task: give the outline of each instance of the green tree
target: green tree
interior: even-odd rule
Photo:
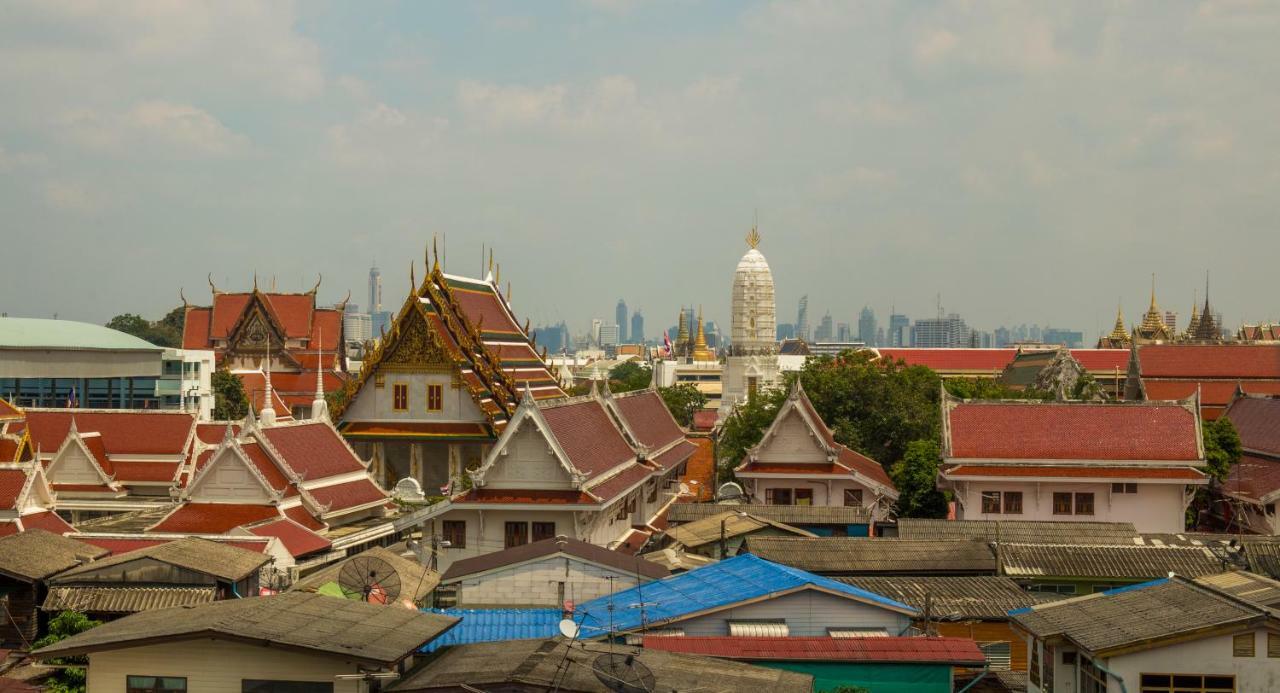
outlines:
[[[106,327],[146,340],[150,337],[151,326],[149,322],[137,314],[127,313],[113,317],[106,325]]]
[[[694,414],[705,407],[707,403],[707,397],[691,383],[679,383],[670,387],[658,388],[658,392],[668,409],[679,424],[686,428],[691,427]]]
[[[1202,430],[1208,474],[1217,482],[1223,482],[1227,477],[1232,466],[1239,462],[1242,454],[1242,445],[1236,429],[1230,420],[1223,416],[1215,420],[1203,423]]]
[[[239,378],[229,371],[220,369],[214,372],[211,377],[213,391],[215,398],[213,416],[215,420],[237,420],[247,415],[250,405],[242,384]]]
[[[837,441],[870,457],[887,466],[902,458],[911,442],[919,440],[938,440],[940,428],[940,379],[934,371],[922,366],[908,366],[900,361],[876,361],[870,351],[846,352],[837,357],[809,358],[799,375],[806,392],[821,417],[832,429]]]
[[[787,398],[787,390],[783,388],[761,390],[745,402],[738,404],[722,423],[717,443],[718,461],[722,474],[726,474],[740,463],[749,449],[759,443],[764,433]]]
[[[640,364],[634,361],[627,361],[616,366],[609,372],[608,377],[611,390],[618,393],[639,390],[648,387],[652,378],[652,371],[649,366]]]
[[[1051,394],[1031,388],[1023,390],[1015,390],[992,378],[953,378],[945,381],[945,387],[951,396],[963,399],[1047,399]]]
[[[51,659],[50,664],[65,666],[56,670],[45,684],[45,690],[51,693],[86,693],[86,678],[87,656]],[[51,645],[102,624],[90,619],[82,613],[71,611],[63,611],[49,621],[49,633],[34,643],[33,647],[37,649]]]
[[[890,475],[900,495],[897,504],[899,517],[945,518],[947,514],[947,498],[936,486],[938,470],[941,461],[939,446],[937,440],[918,440],[910,443],[903,458],[891,466]]]

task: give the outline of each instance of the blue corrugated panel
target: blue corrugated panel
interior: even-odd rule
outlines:
[[[460,618],[460,623],[422,648],[422,652],[432,652],[442,647],[453,645],[511,640],[548,638],[558,633],[558,625],[563,617],[560,609],[433,609],[429,612]]]
[[[612,622],[615,632],[641,628],[642,620],[651,626],[682,618],[689,615],[807,586],[811,586],[912,615],[919,613],[914,608],[883,596],[801,570],[767,561],[750,554],[744,554],[667,578],[578,605],[574,617],[582,623],[582,637],[595,637],[608,632],[612,604]]]

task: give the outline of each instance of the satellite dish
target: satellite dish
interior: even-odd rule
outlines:
[[[576,640],[580,632],[580,627],[573,619],[564,619],[559,622],[559,632],[566,638],[572,640]]]
[[[391,604],[399,596],[401,589],[401,582],[397,571],[384,560],[370,556],[357,555],[345,561],[340,570],[338,580],[339,587],[351,598],[378,604]]]
[[[592,664],[593,673],[604,686],[615,693],[652,693],[655,687],[655,676],[649,668],[637,660],[635,654],[607,653],[597,657]]]
[[[741,486],[734,482],[728,482],[723,484],[717,489],[716,496],[716,500],[739,500],[745,496],[745,494]]]

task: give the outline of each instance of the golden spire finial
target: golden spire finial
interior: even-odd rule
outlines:
[[[434,273],[439,272],[440,268],[439,253],[438,254],[437,236],[433,233],[432,244],[433,267],[432,272]]]
[[[746,237],[746,241],[751,249],[756,249],[761,239],[761,237],[756,226],[754,224],[751,230]]]
[[[1151,288],[1151,296],[1150,309],[1154,311],[1158,309],[1157,308],[1155,293],[1155,274],[1153,271],[1152,275]]]

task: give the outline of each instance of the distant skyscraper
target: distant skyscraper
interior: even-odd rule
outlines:
[[[382,311],[382,293],[381,276],[379,268],[375,265],[370,268],[369,277],[369,292],[368,311],[371,315]]]
[[[828,311],[824,315],[814,333],[813,341],[818,342],[828,342],[833,341],[834,335],[833,319]]]
[[[935,318],[916,320],[912,330],[912,346],[920,348],[956,348],[970,346],[971,337],[969,328],[958,314],[953,313]]]
[[[907,347],[911,344],[910,321],[909,317],[903,314],[898,314],[891,311],[889,322],[889,329],[887,337],[887,346],[896,347]]]
[[[1177,334],[1177,312],[1170,310],[1166,310],[1164,316],[1164,322],[1172,334]]]
[[[712,349],[717,349],[721,347],[722,336],[715,321],[706,321],[704,327],[704,334],[708,347]]]
[[[615,324],[603,324],[599,327],[598,338],[598,344],[603,347],[616,347],[619,342],[619,326]]]
[[[1012,336],[1011,332],[1008,328],[1001,326],[994,331],[993,341],[995,347],[1005,347],[1012,343]]]
[[[779,323],[776,327],[776,336],[778,341],[786,339],[793,339],[795,336],[795,326],[790,323]]]
[[[371,320],[369,313],[361,313],[356,305],[348,304],[342,315],[344,338],[347,342],[363,343],[372,338]]]
[[[1055,344],[1071,348],[1083,348],[1083,333],[1079,331],[1064,329],[1046,327],[1042,333],[1044,344]]]
[[[602,344],[601,339],[601,331],[604,323],[602,319],[598,318],[593,318],[591,321],[591,331],[590,333],[591,343],[596,346],[600,346]]]
[[[809,330],[809,325],[807,312],[808,300],[807,294],[801,297],[799,302],[797,319],[795,325],[795,337],[807,341],[810,339]]]
[[[877,322],[874,312],[868,306],[864,306],[859,316],[858,325],[858,339],[869,346],[880,346],[876,340],[876,332]]]
[[[644,319],[641,312],[638,310],[631,316],[629,338],[634,343],[643,344],[645,340],[644,323]]]
[[[624,300],[620,298],[617,304],[615,312],[615,323],[618,329],[618,343],[626,343],[628,339],[627,326],[628,328],[628,309]]]
[[[836,326],[836,341],[841,342],[848,342],[852,340],[852,331],[849,323],[843,322],[839,322]]]
[[[533,331],[539,346],[546,348],[548,354],[554,354],[566,351],[571,347],[569,331],[566,325],[563,321],[555,325],[537,327]]]

